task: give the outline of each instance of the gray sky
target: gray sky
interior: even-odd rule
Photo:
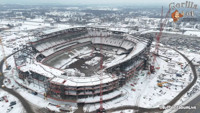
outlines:
[[[82,4],[86,5],[89,4],[109,4],[107,5],[114,4],[120,4],[137,5],[167,5],[172,2],[178,3],[182,2],[186,2],[188,0],[0,0],[0,3],[17,4],[54,4],[54,3],[66,5],[70,5],[73,4],[71,5]],[[198,4],[199,6],[200,4],[200,0],[191,0],[189,1],[193,1],[193,2]]]

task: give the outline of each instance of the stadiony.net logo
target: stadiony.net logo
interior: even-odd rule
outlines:
[[[169,7],[171,11],[172,11],[171,16],[174,22],[177,22],[180,18],[185,17],[194,17],[195,13],[194,15],[194,10],[197,10],[198,8],[197,4],[194,4],[196,3],[189,1],[185,1],[187,2],[177,3],[173,2],[169,4]],[[181,14],[180,12],[181,10]]]

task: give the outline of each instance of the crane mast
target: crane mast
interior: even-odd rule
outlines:
[[[163,19],[163,6],[162,9],[161,13],[160,28],[160,32],[156,35],[156,39],[155,50],[153,55],[154,57],[153,58],[153,62],[150,68],[151,73],[154,73],[155,71],[155,64],[156,58],[158,54],[159,50],[159,46],[161,35],[162,37],[162,32],[165,26],[167,21],[167,17],[169,16],[170,10],[170,8],[168,11],[166,15],[165,14],[164,22]]]

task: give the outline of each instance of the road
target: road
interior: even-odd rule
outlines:
[[[197,76],[196,69],[193,63],[183,54],[177,50],[173,49],[173,50],[177,52],[187,61],[190,66],[191,67],[194,78],[192,82],[182,91],[180,91],[182,92],[178,94],[175,99],[174,99],[170,102],[166,105],[168,105],[172,106],[174,104],[189,90],[190,90],[191,87],[195,84],[197,80]]]
[[[5,88],[7,87],[3,88],[1,87],[3,84],[4,75],[3,72],[3,68],[4,60],[1,60],[0,65],[0,73],[2,73],[2,75],[0,77],[0,88],[5,91],[14,96],[17,98],[18,98],[19,102],[20,101],[26,112],[27,113],[34,113],[34,112],[31,107],[31,106],[27,101],[27,100],[23,98],[20,94],[11,89]],[[11,54],[10,55],[6,57],[6,59],[13,55],[14,54],[16,53],[13,53]]]
[[[196,109],[180,109],[175,113],[200,113],[200,95],[198,96],[184,106],[188,106],[195,107],[196,105]],[[195,73],[196,76],[194,77],[197,78],[196,70]],[[192,68],[192,70],[195,70],[195,69],[196,68]],[[188,63],[190,64],[193,62]],[[194,64],[193,67],[195,67]]]
[[[186,106],[196,107],[196,109],[181,109],[176,112],[177,113],[200,113],[200,94],[199,96],[192,100],[192,101],[185,105]]]

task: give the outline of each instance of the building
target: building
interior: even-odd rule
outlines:
[[[15,57],[16,64],[20,79],[29,83],[33,83],[39,86],[44,88],[45,92],[50,98],[66,100],[73,102],[77,102],[77,99],[85,98],[100,95],[101,87],[103,94],[108,94],[114,91],[118,88],[123,86],[130,78],[137,74],[138,71],[143,69],[147,67],[148,55],[150,50],[150,46],[152,42],[152,37],[147,35],[142,37],[137,37],[123,32],[106,30],[107,29],[100,28],[76,27],[78,28],[63,29],[65,30],[56,29],[45,31],[44,30],[43,35],[36,39],[31,41],[28,45],[24,47],[23,51],[19,51],[14,57]],[[59,55],[63,56],[64,52],[67,56],[66,61],[70,62],[73,61],[73,63],[64,64],[59,68],[55,66],[52,62],[59,60]],[[103,69],[98,68],[100,60],[99,59],[101,55],[103,60]],[[92,71],[89,69],[95,67]],[[101,53],[101,48],[104,53]],[[78,71],[74,70],[75,67]],[[79,63],[82,66],[78,66]]]

